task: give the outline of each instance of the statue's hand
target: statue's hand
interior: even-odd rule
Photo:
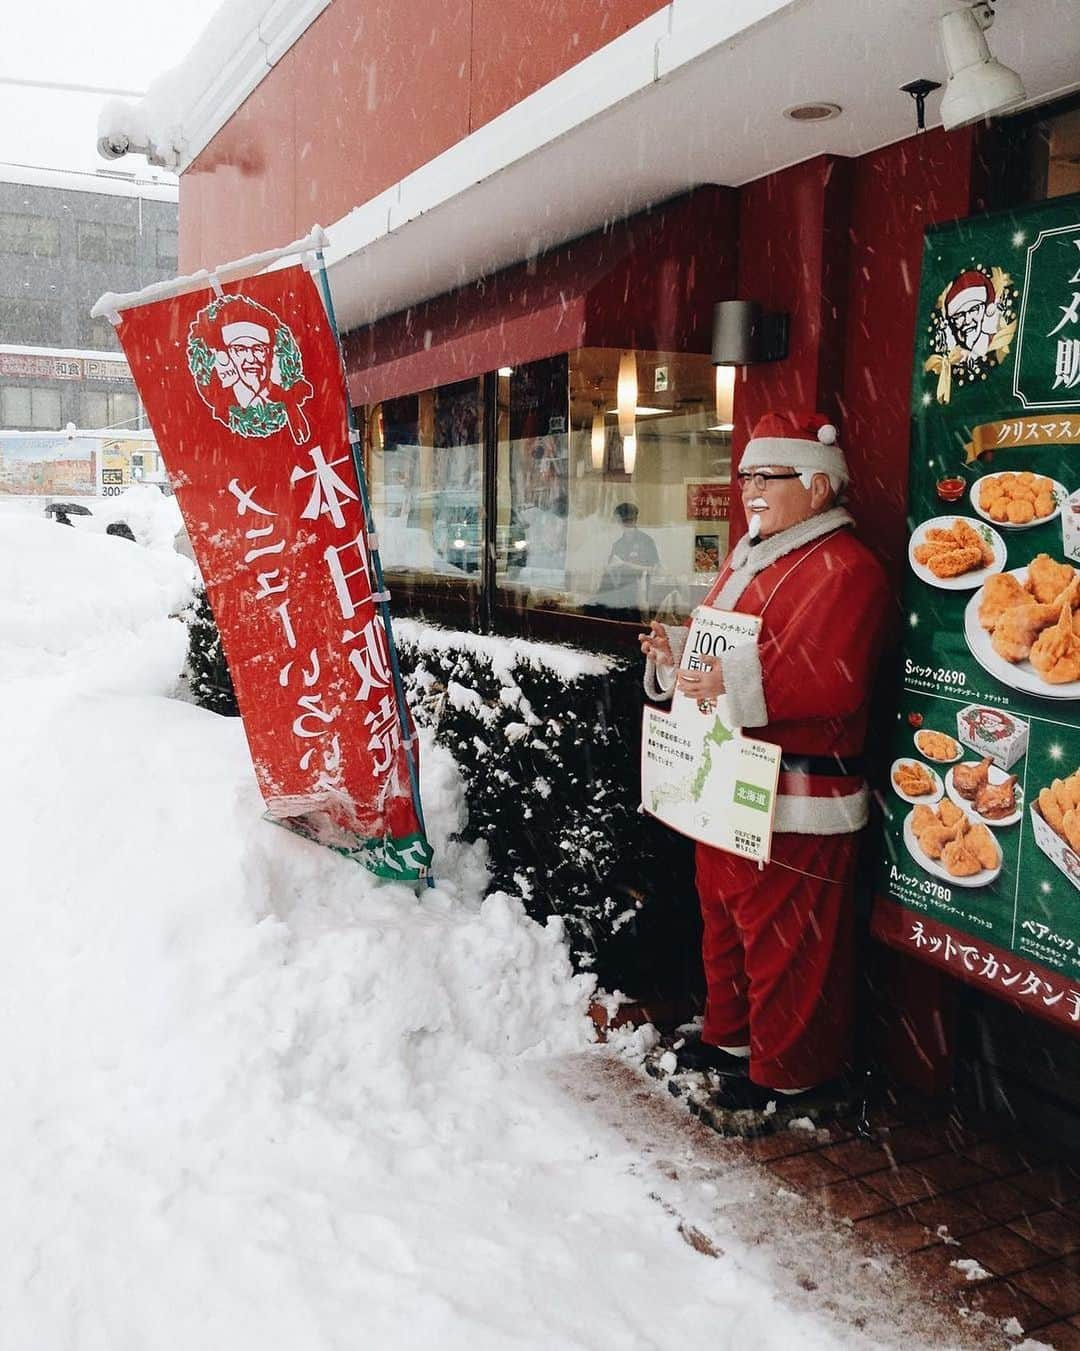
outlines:
[[[639,642],[644,656],[653,660],[657,665],[671,667],[675,665],[674,657],[666,631],[662,624],[655,620],[650,623],[649,632],[639,633]]]
[[[698,701],[714,700],[725,691],[723,676],[718,657],[699,655],[694,659],[708,669],[696,670],[681,669],[677,674],[676,688]]]

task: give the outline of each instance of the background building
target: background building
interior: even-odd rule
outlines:
[[[0,429],[56,433],[71,423],[80,429],[113,428],[135,430],[145,425],[137,395],[109,322],[90,318],[90,307],[104,290],[134,290],[177,273],[177,188],[158,178],[106,170],[94,175],[2,165],[0,169]]]

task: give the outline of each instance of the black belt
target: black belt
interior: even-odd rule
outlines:
[[[865,757],[860,755],[847,757],[833,756],[811,756],[781,755],[780,768],[784,773],[817,776],[842,777],[865,777],[866,767]]]

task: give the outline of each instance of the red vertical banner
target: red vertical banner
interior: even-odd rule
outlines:
[[[134,304],[119,313],[118,333],[175,490],[221,635],[260,788],[272,819],[354,858],[381,876],[413,880],[425,876],[431,859],[418,805],[418,777],[385,604],[364,512],[365,489],[354,457],[339,345],[312,276],[298,265],[223,286]]]

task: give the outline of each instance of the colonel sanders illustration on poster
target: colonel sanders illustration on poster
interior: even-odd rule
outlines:
[[[981,380],[1007,357],[1016,332],[1017,294],[1011,278],[999,267],[972,266],[958,273],[938,297],[929,325],[933,355],[927,360],[925,369],[938,375],[936,398],[938,403],[950,403],[953,383],[962,386]]]
[[[201,310],[190,328],[188,342],[188,365],[199,393],[218,421],[237,434],[248,437],[267,437],[287,426],[297,445],[303,444],[310,432],[302,406],[314,393],[311,384],[304,379],[301,353],[289,328],[272,312],[246,296],[225,295]]]

